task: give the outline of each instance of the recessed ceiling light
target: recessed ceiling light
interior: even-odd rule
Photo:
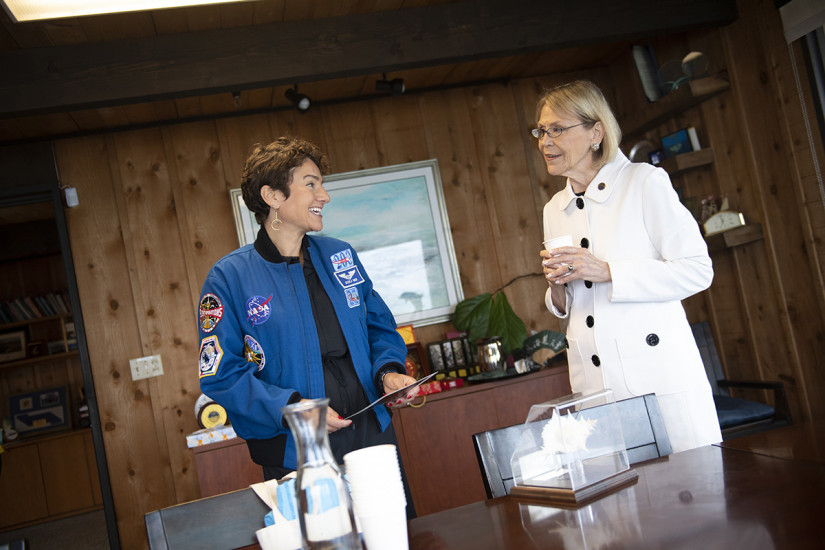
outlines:
[[[201,5],[248,1],[255,0],[0,0],[4,8],[15,22],[83,16],[101,14],[127,12]]]

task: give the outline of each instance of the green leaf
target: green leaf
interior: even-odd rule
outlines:
[[[469,342],[474,343],[477,339],[487,337],[491,310],[493,306],[493,297],[488,293],[484,293],[465,300],[456,305],[453,320],[454,326],[460,331],[467,331]]]
[[[514,350],[522,348],[527,335],[526,327],[523,322],[513,311],[505,294],[501,292],[497,295],[490,312],[488,330],[491,336],[501,336],[503,349],[505,354],[508,354]]]

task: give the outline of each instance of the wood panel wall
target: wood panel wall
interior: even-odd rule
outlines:
[[[240,170],[250,146],[286,134],[300,135],[319,144],[329,155],[334,173],[437,158],[465,297],[496,289],[518,276],[539,272],[538,253],[541,246],[541,207],[563,183],[548,176],[528,131],[534,124],[535,101],[542,87],[578,76],[592,78],[604,89],[620,117],[646,107],[629,51],[626,59],[600,70],[381,99],[316,108],[304,116],[291,111],[58,141],[55,148],[61,183],[77,187],[81,206],[66,211],[97,392],[121,540],[125,548],[146,547],[143,513],[200,497],[192,453],[185,447],[185,435],[197,429],[193,408],[198,392],[196,306],[201,284],[211,264],[238,245],[227,191],[238,185]],[[787,383],[796,420],[825,416],[825,376],[816,370],[823,351],[822,231],[825,220],[822,201],[813,193],[811,153],[799,137],[800,103],[789,77],[790,52],[781,40],[781,22],[770,1],[741,2],[740,20],[725,29],[654,41],[661,58],[680,57],[693,48],[709,53],[714,70],[728,69],[731,90],[675,118],[649,134],[658,136],[684,126],[696,126],[701,141],[714,147],[716,163],[673,179],[689,197],[725,193],[749,219],[763,224],[765,239],[713,255],[716,274],[711,290],[685,301],[690,321],[711,321],[725,368],[731,378],[781,379]],[[559,328],[542,303],[546,283],[537,276],[521,278],[505,290],[512,305],[531,330]],[[160,353],[165,375],[133,383],[128,359]],[[418,337],[425,342],[441,338],[448,324],[419,328]]]

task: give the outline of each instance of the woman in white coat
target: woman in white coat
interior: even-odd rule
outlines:
[[[566,324],[571,388],[575,392],[588,393],[610,387],[617,400],[650,393],[657,396],[674,452],[722,441],[709,383],[680,300],[706,289],[714,278],[711,261],[697,223],[679,200],[665,171],[645,163],[631,163],[619,149],[621,130],[601,91],[590,81],[575,81],[549,90],[539,99],[536,129],[532,130],[551,176],[567,176],[566,186],[544,206],[544,240],[570,235],[574,245],[541,251],[543,272],[550,285],[545,298],[548,309]]]

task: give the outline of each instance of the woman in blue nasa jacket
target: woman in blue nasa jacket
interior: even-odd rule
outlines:
[[[254,146],[242,173],[243,200],[261,226],[255,242],[231,252],[212,267],[204,283],[199,306],[200,357],[199,368],[201,391],[225,408],[237,434],[246,440],[252,460],[263,467],[265,479],[279,478],[296,468],[296,448],[280,409],[303,399],[329,397],[327,423],[333,455],[340,464],[346,452],[367,446],[397,442],[387,408],[377,407],[348,421],[343,419],[381,396],[416,381],[405,374],[406,347],[390,311],[373,286],[355,251],[345,241],[306,234],[323,229],[322,210],[331,199],[322,186],[327,160],[317,146],[296,138],[281,138],[271,144]],[[404,406],[417,394],[417,388],[392,406]]]

